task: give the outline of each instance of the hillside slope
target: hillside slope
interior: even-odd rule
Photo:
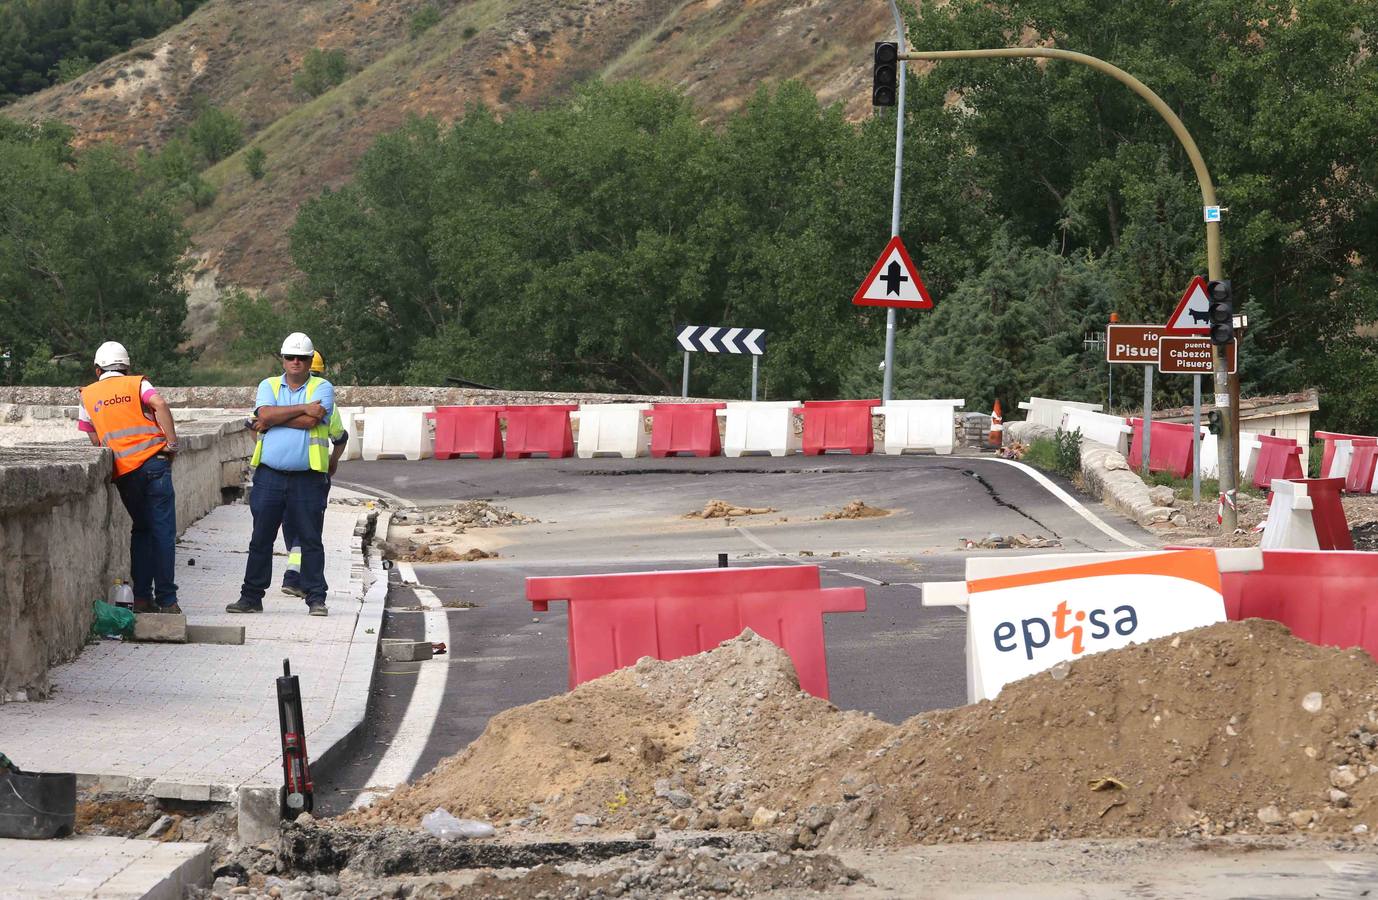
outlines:
[[[220,191],[214,204],[188,220],[199,258],[193,332],[202,343],[213,329],[215,284],[267,289],[282,285],[293,273],[286,234],[303,199],[347,181],[355,164],[377,135],[400,125],[409,115],[433,115],[449,121],[478,101],[501,110],[515,104],[539,104],[592,77],[634,77],[677,85],[713,118],[740,106],[760,85],[801,77],[826,102],[844,102],[851,116],[867,115],[870,44],[893,29],[886,4],[820,0],[370,0],[212,0],[183,23],[75,80],[0,109],[0,114],[24,119],[56,117],[76,127],[81,142],[107,140],[129,148],[156,149],[190,121],[198,101],[230,109],[245,121],[250,138],[245,148],[206,174]],[[291,83],[305,53],[313,47],[345,50],[353,74],[343,84],[315,99],[305,98]],[[245,172],[242,153],[254,145],[267,152],[267,177],[255,182]],[[440,8],[440,23],[413,37],[411,18],[427,4]]]

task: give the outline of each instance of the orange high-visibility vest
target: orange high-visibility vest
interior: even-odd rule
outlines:
[[[135,470],[166,446],[166,438],[160,427],[145,416],[140,394],[143,375],[125,375],[100,380],[80,390],[82,403],[94,427],[101,446],[108,447],[114,454],[114,477],[118,478]]]

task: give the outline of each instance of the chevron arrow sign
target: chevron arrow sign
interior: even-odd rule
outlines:
[[[765,351],[765,329],[728,328],[724,327],[687,325],[679,332],[677,339],[680,349],[689,352],[700,352],[763,355]]]

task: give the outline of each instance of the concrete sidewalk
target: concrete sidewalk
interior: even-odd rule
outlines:
[[[58,842],[40,841],[0,840],[0,900],[35,900],[39,898],[73,898],[96,897],[107,900],[181,900],[186,887],[208,882],[211,862],[207,843],[169,843],[113,837],[80,836]]]
[[[303,600],[269,590],[263,615],[225,614],[224,606],[238,598],[251,526],[250,508],[242,504],[219,507],[186,531],[178,547],[179,601],[191,624],[242,625],[246,630],[244,645],[137,643],[107,640],[88,646],[77,660],[53,670],[53,696],[45,702],[0,704],[0,745],[21,768],[73,772],[106,790],[142,792],[161,798],[229,802],[242,785],[280,785],[280,744],[275,682],[287,658],[301,681],[311,760],[319,760],[363,724],[386,588],[380,567],[372,574],[360,546],[367,509],[333,504],[327,511],[324,533],[330,617],[308,617]],[[286,564],[279,546],[275,581]],[[366,591],[375,576],[382,589]]]

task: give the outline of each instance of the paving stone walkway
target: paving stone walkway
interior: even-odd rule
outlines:
[[[275,682],[287,658],[301,681],[308,748],[314,762],[363,724],[386,589],[365,591],[371,576],[355,532],[364,508],[331,504],[324,531],[329,617],[308,617],[304,601],[270,589],[262,615],[232,615],[222,610],[239,595],[251,526],[250,508],[241,504],[218,508],[187,530],[178,546],[177,575],[180,602],[190,624],[244,625],[247,637],[243,645],[135,643],[107,640],[88,646],[76,660],[52,670],[53,694],[48,701],[0,704],[0,746],[22,769],[77,772],[84,784],[98,783],[104,789],[139,791],[168,799],[231,801],[240,786],[281,784],[281,764]],[[275,586],[286,561],[280,543],[275,568]]]
[[[0,900],[36,900],[40,898],[100,898],[106,900],[180,900],[187,886],[205,883],[209,875],[210,861],[207,843],[169,843],[113,837],[80,836],[58,841],[32,841],[0,839]]]

